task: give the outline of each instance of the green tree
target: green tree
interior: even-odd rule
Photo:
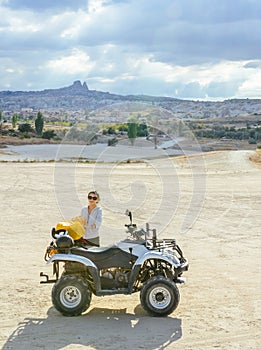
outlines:
[[[28,123],[23,123],[22,125],[21,123],[18,127],[18,130],[23,133],[25,133],[33,131],[33,130],[30,124]]]
[[[37,117],[35,121],[35,128],[36,132],[38,135],[42,135],[42,133],[44,125],[44,120],[41,112],[39,111],[37,115]]]
[[[135,140],[137,136],[138,125],[136,121],[136,119],[132,118],[130,120],[129,118],[128,127],[128,137],[130,140],[132,145],[134,145]]]
[[[14,113],[11,120],[13,129],[15,129],[17,124],[18,118],[18,117],[17,113]]]
[[[137,136],[139,137],[143,137],[148,136],[148,134],[147,125],[143,123],[142,123],[138,125],[137,130]]]

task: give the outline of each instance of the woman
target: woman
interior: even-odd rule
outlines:
[[[99,195],[96,191],[92,191],[88,193],[88,205],[84,206],[81,211],[81,216],[86,219],[85,232],[84,236],[83,237],[87,242],[85,243],[96,246],[100,246],[99,229],[101,225],[102,221],[102,211],[101,207],[97,206],[98,203],[100,199]]]

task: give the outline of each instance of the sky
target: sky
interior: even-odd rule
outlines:
[[[58,88],[71,85],[75,80],[86,81],[90,90],[106,91],[123,95],[140,94],[198,100],[222,100],[232,98],[261,98],[261,0],[63,0],[0,0],[0,91],[7,90],[38,90]]]

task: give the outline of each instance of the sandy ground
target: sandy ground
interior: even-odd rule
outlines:
[[[228,151],[172,159],[129,164],[101,164],[9,163],[0,163],[1,173],[1,244],[0,255],[2,263],[0,297],[0,345],[2,349],[157,349],[205,349],[260,349],[261,288],[260,283],[261,169],[248,160],[251,151]],[[179,287],[181,295],[181,301],[176,311],[167,318],[150,318],[139,305],[139,295],[104,297],[93,297],[89,310],[81,317],[69,318],[61,316],[52,306],[50,294],[52,285],[40,285],[39,271],[51,273],[51,267],[45,265],[43,258],[45,248],[50,240],[50,229],[63,217],[76,215],[85,203],[86,194],[93,186],[100,191],[104,216],[101,238],[102,244],[106,245],[125,237],[124,226],[128,219],[122,214],[127,207],[132,210],[138,224],[143,225],[148,221],[157,228],[160,237],[176,237],[190,263],[190,270],[186,273],[187,283]]]

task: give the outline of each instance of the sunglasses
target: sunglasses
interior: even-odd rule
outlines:
[[[91,200],[91,199],[96,200],[99,198],[96,196],[94,196],[88,195],[88,199]]]

